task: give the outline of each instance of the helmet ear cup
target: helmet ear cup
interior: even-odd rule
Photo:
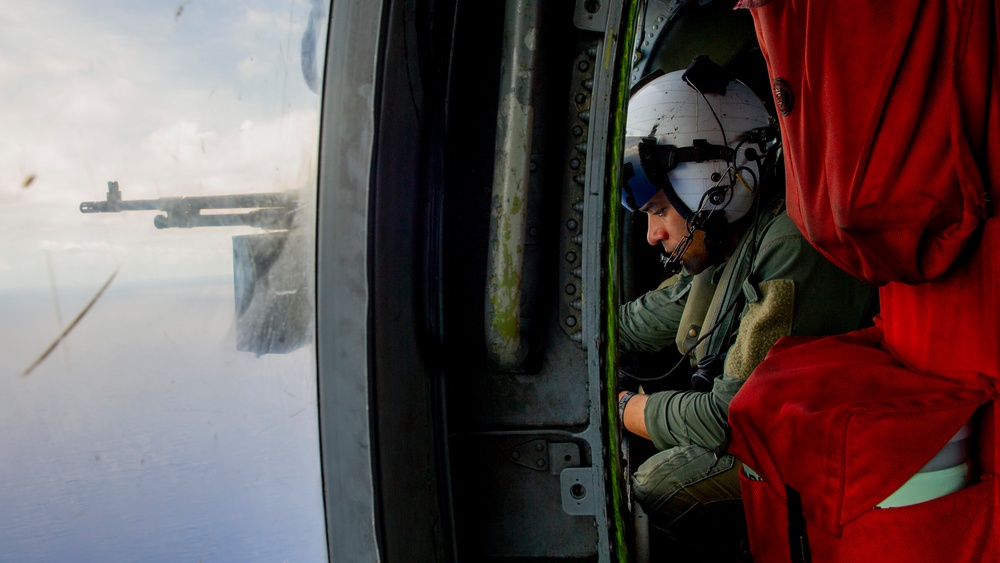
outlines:
[[[726,188],[722,187],[715,187],[706,192],[706,201],[713,206],[718,207],[723,205],[726,201]]]
[[[727,221],[725,212],[705,209],[695,214],[692,220],[692,227],[704,232],[704,243],[707,251],[714,260],[723,261],[728,253],[732,250],[734,226]]]

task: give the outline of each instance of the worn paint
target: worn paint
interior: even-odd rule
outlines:
[[[531,131],[533,116],[531,93],[533,89],[537,7],[528,2],[509,3],[506,14],[505,45],[509,50],[503,63],[502,91],[499,108],[490,231],[490,252],[487,278],[486,331],[490,361],[498,369],[517,369],[527,356],[527,347],[521,336],[520,308],[526,223],[526,201],[530,171]]]
[[[523,270],[524,230],[526,208],[523,199],[519,194],[523,182],[514,182],[512,188],[494,197],[491,220],[493,252],[490,265],[487,328],[489,332],[490,352],[499,367],[515,367],[523,360],[526,353],[523,349],[520,327],[520,304],[521,282]]]

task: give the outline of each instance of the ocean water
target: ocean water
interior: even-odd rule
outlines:
[[[160,285],[152,284],[113,284],[47,359],[27,375],[23,374],[91,298],[95,289],[14,291],[0,295],[0,420],[3,430],[0,445],[0,561],[309,562],[326,560],[316,389],[315,350],[311,344],[290,353],[260,356],[236,351],[232,279],[218,278]]]

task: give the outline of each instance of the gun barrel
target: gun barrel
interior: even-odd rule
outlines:
[[[142,200],[122,201],[107,200],[109,201],[102,201],[82,202],[79,210],[83,213],[102,213],[141,210],[163,210],[161,207],[161,200]],[[182,199],[180,198],[164,198],[167,199]]]
[[[154,218],[154,226],[159,229],[226,226],[247,226],[270,230],[286,230],[290,228],[292,217],[290,210],[282,208],[264,208],[242,213],[214,214],[202,214],[198,213],[182,214],[158,215]]]
[[[173,198],[162,198],[160,210],[167,211],[172,207],[182,207],[196,209],[243,209],[266,208],[287,208],[294,207],[296,203],[296,198],[293,193],[272,192],[274,193],[241,194],[217,196],[192,196]]]
[[[186,228],[198,226],[232,226],[243,225],[264,228],[287,228],[298,202],[295,191],[209,196],[189,196],[127,201],[122,199],[117,181],[109,181],[106,201],[81,202],[79,210],[83,213],[101,213],[143,210],[157,210],[167,214],[154,217],[154,223],[157,228]],[[202,210],[224,210],[228,209],[248,209],[257,210],[241,214],[223,214],[201,215]]]
[[[177,210],[228,209],[289,208],[296,206],[297,199],[292,193],[274,193],[242,194],[218,196],[194,196],[176,197],[142,200],[117,200],[82,202],[80,206],[81,213],[98,213],[143,210],[156,210],[168,212]]]

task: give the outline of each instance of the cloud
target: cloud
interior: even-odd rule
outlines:
[[[274,12],[267,12],[252,8],[246,10],[243,22],[249,28],[259,30],[265,30],[286,23],[280,20],[285,18]]]
[[[103,192],[105,182],[122,173],[133,173],[131,181],[164,183],[163,166],[199,162],[199,154],[212,159],[236,157],[233,146],[258,147],[261,142],[236,134],[244,122],[294,124],[301,110],[313,110],[308,119],[318,119],[318,97],[307,89],[296,60],[289,60],[287,45],[304,30],[309,7],[302,0],[255,5],[233,14],[209,34],[192,41],[187,30],[170,33],[164,30],[193,20],[202,4],[188,6],[179,21],[168,11],[136,8],[160,24],[128,27],[120,25],[137,18],[121,16],[119,12],[97,13],[67,7],[69,16],[58,10],[32,11],[20,7],[7,17],[27,22],[44,20],[46,30],[0,34],[0,74],[14,75],[0,86],[0,119],[5,125],[0,134],[0,202],[25,201],[22,186],[26,177],[36,175],[32,194],[56,191],[79,194],[83,185],[88,192]],[[289,151],[271,142],[269,148],[277,151],[272,158],[260,153],[246,154],[247,162],[237,166],[254,168],[264,159],[287,158]],[[293,148],[314,145],[312,137],[298,138],[281,137],[282,145],[291,142]],[[175,167],[173,173],[188,182],[199,170]]]
[[[102,251],[106,250],[111,246],[106,242],[88,242],[62,241],[42,240],[39,246],[41,250],[67,251],[88,250],[95,250]]]
[[[146,137],[134,158],[141,165],[123,167],[115,179],[130,178],[123,186],[127,197],[154,197],[277,191],[301,188],[308,177],[301,176],[301,167],[314,165],[318,139],[318,110],[309,109],[292,112],[263,121],[235,120],[218,129],[206,130],[198,123],[184,121],[163,126]]]
[[[22,250],[44,247],[54,253],[109,252],[100,248],[112,239],[119,259],[129,255],[124,249],[139,232],[164,244],[191,244],[192,238],[151,230],[153,211],[99,216],[81,214],[77,208],[82,201],[103,200],[108,180],[119,181],[126,200],[291,190],[314,185],[318,142],[319,98],[304,84],[297,53],[309,13],[308,1],[189,3],[179,19],[173,9],[121,0],[98,0],[98,6],[53,0],[17,4],[0,15],[0,136],[0,253],[24,281],[40,273],[21,264],[25,259],[39,264]],[[164,260],[179,256],[159,249]]]
[[[252,56],[249,56],[239,63],[237,67],[240,75],[244,80],[252,78],[252,77],[261,75],[266,72],[265,66],[261,64]]]
[[[199,152],[205,153],[205,141],[217,135],[213,132],[201,131],[198,123],[184,121],[168,125],[157,130],[144,140],[145,148],[155,156],[166,155],[176,162],[188,161]]]

